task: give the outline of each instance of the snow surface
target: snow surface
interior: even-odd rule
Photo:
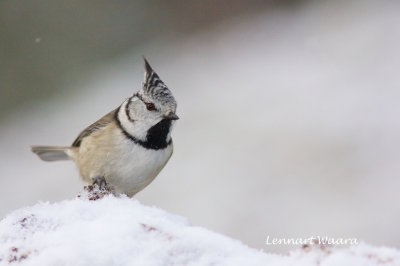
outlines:
[[[16,264],[27,265],[231,265],[353,265],[400,265],[400,252],[394,249],[373,247],[365,245],[354,246],[347,248],[337,248],[317,245],[300,248],[287,255],[268,254],[248,247],[238,241],[200,227],[191,226],[185,218],[168,213],[158,208],[141,205],[137,200],[124,197],[116,197],[106,194],[102,199],[90,200],[85,196],[52,204],[44,202],[14,211],[0,222],[0,265]]]

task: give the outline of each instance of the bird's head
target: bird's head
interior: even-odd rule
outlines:
[[[140,90],[122,104],[119,114],[120,120],[124,120],[124,125],[130,133],[137,136],[141,139],[145,139],[148,131],[152,129],[157,130],[161,129],[168,132],[168,139],[169,137],[169,131],[173,121],[179,119],[176,113],[177,104],[175,99],[168,87],[164,83],[150,65],[146,59],[144,59],[145,67],[145,76],[144,81]],[[130,121],[131,125],[127,125]]]
[[[177,104],[174,97],[169,89],[160,78],[156,72],[152,68],[146,59],[144,59],[145,63],[145,76],[142,88],[136,95],[135,99],[137,99],[136,110],[141,111],[137,113],[138,118],[145,119],[160,120],[165,119],[176,120],[180,118],[175,114],[176,110]]]

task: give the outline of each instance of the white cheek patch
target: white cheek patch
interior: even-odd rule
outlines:
[[[118,118],[124,130],[132,136],[140,140],[145,141],[146,139],[148,129],[152,126],[152,125],[151,121],[154,119],[149,119],[149,117],[148,117],[144,119],[133,121],[128,117],[126,110],[127,105],[128,105],[130,100],[128,98],[121,106],[118,113]]]
[[[142,134],[141,136],[140,132],[142,131],[138,126],[139,123],[135,123],[135,121],[132,122],[129,118],[127,114],[127,109],[126,109],[129,102],[128,98],[121,106],[119,110],[118,117],[121,125],[124,129],[125,131],[131,135],[140,139],[144,139],[146,136],[146,134]]]

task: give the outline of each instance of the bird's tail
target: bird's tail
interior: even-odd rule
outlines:
[[[70,158],[68,151],[70,147],[48,146],[32,146],[31,148],[32,152],[38,155],[41,160],[46,161],[54,161],[65,160],[69,160]]]

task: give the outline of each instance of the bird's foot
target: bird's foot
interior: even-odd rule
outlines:
[[[109,194],[113,194],[113,191],[107,183],[104,177],[97,177],[93,179],[93,183],[90,185],[84,187],[84,190],[87,191],[87,196],[89,200],[98,200]]]
[[[97,185],[100,191],[101,190],[109,190],[109,188],[106,181],[104,177],[97,177],[93,179],[93,184],[91,185],[95,186]]]

